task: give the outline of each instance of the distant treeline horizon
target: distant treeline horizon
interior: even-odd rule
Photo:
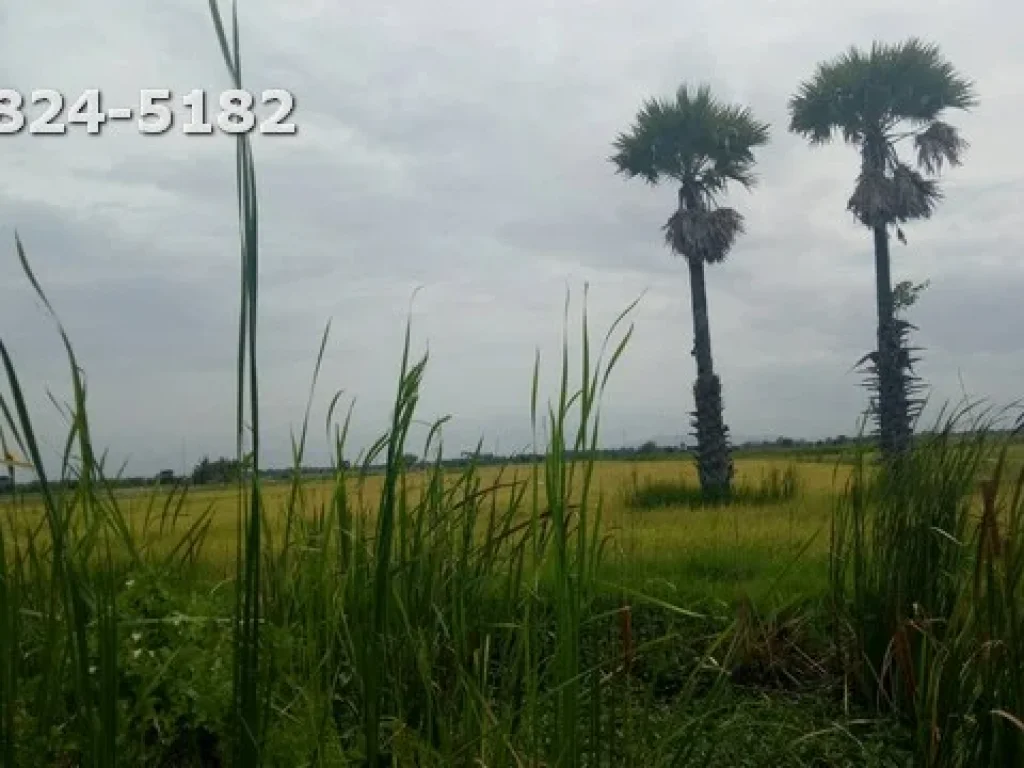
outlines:
[[[192,486],[225,485],[239,480],[239,460],[225,457],[214,459],[204,456],[186,476],[167,468],[153,475],[114,476],[107,479],[111,486],[121,488],[144,487],[155,485],[188,485]],[[840,435],[814,439],[783,436],[739,442],[734,447],[737,455],[749,458],[759,455],[830,455],[849,448],[872,446],[875,437],[869,434],[856,436]],[[690,456],[695,446],[681,442],[675,445],[649,440],[640,444],[601,448],[585,454],[599,460],[653,460],[676,456]],[[442,466],[456,468],[474,463],[480,466],[528,464],[544,460],[542,454],[531,452],[500,453],[481,451],[462,451],[459,456],[442,459]],[[11,490],[15,486],[21,491],[29,493],[38,488],[38,480],[23,480],[6,474],[0,474],[0,493]],[[295,467],[273,467],[260,470],[260,476],[269,480],[285,479],[294,476]],[[302,477],[331,476],[338,470],[332,466],[303,466],[300,471]],[[344,469],[356,466],[371,473],[384,471],[385,463],[377,462],[366,465],[361,462],[344,461]],[[408,452],[403,458],[408,467],[420,467],[436,463],[436,459],[426,459]],[[1011,436],[1014,429],[989,430],[994,435]],[[583,457],[584,452],[568,450],[566,458]],[[930,434],[933,430],[922,430],[915,433],[920,436]],[[64,484],[74,486],[73,478]]]

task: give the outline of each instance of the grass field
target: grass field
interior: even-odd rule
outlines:
[[[743,502],[722,506],[695,507],[671,503],[650,508],[637,508],[629,503],[632,488],[659,485],[693,487],[697,480],[692,460],[680,458],[655,461],[608,461],[594,463],[594,488],[604,498],[603,529],[609,540],[609,556],[603,568],[618,581],[627,576],[638,589],[689,598],[759,596],[770,586],[786,597],[823,591],[825,584],[829,526],[837,492],[841,492],[850,475],[850,467],[833,463],[754,459],[737,460],[737,483],[755,485],[768,475],[794,468],[800,485],[794,498],[760,504]],[[154,552],[164,552],[175,545],[181,532],[201,518],[208,523],[197,559],[213,574],[229,575],[234,566],[238,490],[234,486],[196,487],[183,491],[133,489],[116,491],[117,502],[134,537],[151,544]],[[478,474],[481,488],[502,487],[494,495],[499,508],[508,505],[515,486],[531,487],[531,468],[519,465],[505,468],[483,467]],[[271,537],[282,530],[292,486],[281,480],[261,487]],[[372,473],[362,480],[348,479],[348,488],[362,515],[372,520],[384,477]],[[310,519],[331,502],[335,487],[330,480],[303,483],[301,505]],[[23,533],[45,519],[40,499],[29,497],[21,499],[15,516]],[[421,495],[429,474],[413,471],[405,479],[410,497]]]
[[[651,760],[707,765],[904,765],[919,753],[913,723],[862,696],[882,683],[859,680],[862,666],[836,656],[862,644],[866,659],[891,655],[891,633],[834,610],[852,584],[858,603],[882,554],[845,545],[836,530],[866,531],[885,519],[886,499],[875,500],[865,526],[851,521],[864,512],[851,488],[874,486],[876,470],[851,454],[839,461],[738,458],[736,500],[703,505],[694,490],[696,472],[689,459],[558,463],[555,451],[542,466],[406,469],[400,464],[370,474],[339,468],[336,478],[260,483],[260,636],[259,688],[268,709],[261,719],[260,758],[266,765],[363,765],[373,737],[383,764],[529,764],[567,740],[581,764],[619,765]],[[230,620],[239,577],[239,503],[246,495],[237,486],[107,491],[99,475],[47,495],[12,495],[3,502],[5,644],[29,649],[7,672],[5,746],[18,765],[40,750],[51,765],[99,754],[75,736],[79,728],[114,728],[110,754],[131,754],[130,765],[218,765],[227,759],[232,718],[229,658],[240,642]],[[968,544],[984,526],[978,486],[998,460],[998,440],[949,437],[919,451],[921,464],[889,489],[888,497],[900,499],[899,487],[931,473],[936,480],[903,502],[949,513],[942,525]],[[47,572],[61,558],[83,591],[81,655],[91,660],[78,684],[58,683],[59,671],[31,660],[47,652],[75,659],[74,617],[63,610],[51,614]],[[910,560],[887,565],[867,591],[877,606],[902,570],[919,571],[907,528],[890,542]],[[1007,546],[1019,538],[1013,496],[999,508]],[[1024,452],[1014,443],[1003,454],[1009,492]],[[92,721],[69,706],[92,691],[97,711]],[[67,521],[63,559],[52,544],[55,518]],[[380,714],[366,713],[368,685],[375,680]],[[43,742],[38,720],[47,717],[58,730]],[[850,634],[841,644],[832,636],[840,616]],[[390,516],[393,540],[385,554],[379,549]],[[108,723],[101,720],[103,697],[114,697]],[[855,572],[835,578],[838,564],[851,562]],[[563,731],[570,721],[583,729],[570,739]],[[434,720],[425,733],[423,705]],[[104,643],[103,604],[109,612]]]
[[[738,458],[735,465],[738,485],[756,486],[773,474],[793,470],[799,482],[794,497],[762,502],[741,500],[724,506],[666,502],[644,507],[630,502],[634,488],[665,486],[693,489],[697,480],[693,461],[684,457],[651,461],[599,461],[594,464],[594,487],[603,497],[603,530],[608,539],[608,556],[602,566],[608,578],[659,597],[689,601],[713,599],[732,601],[744,595],[756,600],[769,597],[784,601],[822,594],[826,588],[830,525],[839,499],[850,479],[852,468],[839,453],[824,457]],[[133,535],[161,553],[176,545],[180,533],[201,518],[207,522],[198,559],[208,573],[229,576],[234,566],[238,489],[233,486],[197,486],[186,490],[138,489],[115,491],[119,506]],[[508,505],[515,486],[530,488],[532,480],[529,466],[481,467],[478,478],[481,488],[498,487],[493,497],[500,508]],[[281,531],[292,490],[287,480],[262,484],[262,497],[271,536]],[[363,479],[348,478],[348,491],[361,515],[373,520],[384,476],[370,473]],[[335,490],[331,480],[303,481],[301,507],[310,519],[329,505]],[[39,498],[21,499],[16,516],[22,532],[44,519]],[[426,471],[411,471],[404,480],[410,497],[420,496],[429,476]],[[1014,476],[1024,464],[1024,445],[1014,444],[1007,455],[1007,475]]]

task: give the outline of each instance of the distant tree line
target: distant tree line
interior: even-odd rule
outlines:
[[[222,457],[211,461],[208,456],[204,456],[195,466],[191,474],[191,480],[193,485],[224,484],[236,482],[242,477],[242,464],[239,460]]]
[[[155,476],[116,476],[103,479],[107,485],[114,488],[145,487],[155,485],[195,485],[226,484],[238,481],[240,463],[236,459],[220,458],[214,460],[204,457],[186,477],[178,477],[170,470],[163,470]],[[781,436],[771,439],[745,441],[734,446],[736,453],[772,453],[801,454],[832,453],[850,448],[872,446],[877,441],[873,435],[848,436],[841,434],[819,439],[806,439]],[[588,458],[607,461],[623,461],[652,460],[693,455],[693,448],[684,444],[660,445],[651,439],[639,445],[601,448],[591,452],[565,451],[568,460]],[[459,456],[442,460],[443,467],[460,468],[473,463],[479,466],[524,465],[544,461],[545,453],[524,452],[508,455],[486,452],[477,453],[468,451]],[[295,474],[294,466],[260,470],[260,477],[270,480],[286,480]],[[334,476],[338,468],[307,466],[299,469],[303,478],[328,477]],[[407,468],[418,468],[435,463],[407,453],[403,458]],[[40,491],[39,482],[17,482],[18,490],[27,493]],[[11,490],[9,475],[0,474],[0,493]],[[360,465],[359,469],[373,473],[383,471],[384,464]],[[75,479],[51,482],[53,487],[74,488]],[[1012,437],[1015,433],[1012,429],[990,430],[994,436]],[[355,465],[346,459],[342,468],[350,469]],[[926,435],[930,430],[921,430],[919,434]]]

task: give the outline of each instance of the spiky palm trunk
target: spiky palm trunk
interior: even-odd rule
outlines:
[[[687,259],[689,267],[694,336],[694,347],[693,352],[697,362],[697,378],[693,388],[695,404],[692,422],[697,440],[697,460],[699,477],[702,490],[705,494],[727,494],[730,489],[733,472],[733,467],[728,439],[728,429],[724,422],[720,379],[714,374],[703,262],[699,259]]]
[[[880,446],[883,458],[890,460],[904,453],[909,446],[911,433],[910,400],[904,373],[902,341],[895,315],[890,270],[889,235],[885,225],[877,225],[873,228],[875,257],[877,312],[878,316],[876,369],[878,390],[877,397],[878,422]]]

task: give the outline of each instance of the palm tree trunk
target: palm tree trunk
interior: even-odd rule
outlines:
[[[694,335],[694,354],[697,364],[698,377],[714,375],[705,281],[704,262],[698,259],[687,259],[690,276],[690,285]]]
[[[697,456],[698,472],[702,491],[710,497],[729,494],[733,470],[730,447],[728,441],[728,430],[724,422],[720,379],[714,374],[705,283],[704,262],[699,259],[687,259],[689,268],[694,337],[693,353],[697,362],[697,377],[694,387],[695,410],[692,423],[697,437]]]
[[[877,314],[878,314],[877,343],[878,416],[881,450],[884,458],[889,460],[903,453],[910,444],[910,430],[909,397],[904,384],[904,378],[900,363],[900,337],[896,323],[891,283],[889,237],[888,229],[884,224],[873,227],[875,258]]]

